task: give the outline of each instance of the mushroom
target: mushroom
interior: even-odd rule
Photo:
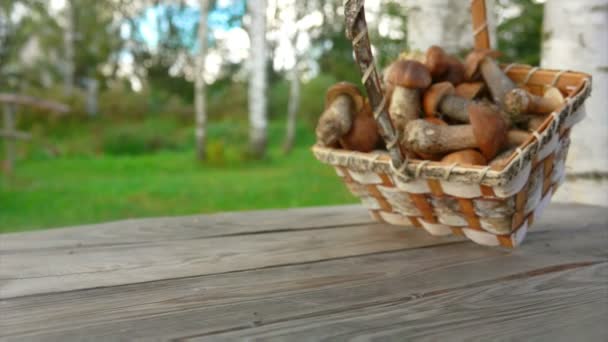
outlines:
[[[440,161],[447,164],[452,164],[456,163],[458,164],[481,165],[487,165],[487,161],[485,157],[481,153],[474,149],[467,149],[455,152],[454,152],[447,155]]]
[[[535,131],[544,123],[548,116],[549,115],[534,115],[534,116],[530,118],[527,124],[527,127],[529,131]]]
[[[353,84],[346,82],[339,82],[328,89],[325,100],[325,109],[318,122],[316,129],[316,133],[317,141],[325,146],[335,146],[339,139],[350,131],[353,124],[355,113],[361,112],[364,104],[363,98],[358,88]]]
[[[490,91],[493,101],[503,107],[504,107],[504,99],[506,94],[516,87],[512,80],[500,69],[494,58],[498,56],[497,51],[484,49],[485,50],[474,50],[467,56],[465,61],[466,77],[469,80],[474,80],[479,73],[481,74]]]
[[[471,103],[467,107],[471,124],[463,125],[444,126],[436,125],[420,119],[409,122],[406,127],[402,144],[409,149],[417,153],[427,153],[436,154],[472,148],[479,148],[487,160],[491,160],[504,145],[506,141],[507,126],[504,120],[494,106],[482,103]]]
[[[412,51],[405,51],[400,53],[398,57],[398,59],[405,60],[414,60],[424,64],[426,61],[426,57],[425,53],[424,53],[419,50],[414,50]]]
[[[454,87],[450,82],[441,82],[433,85],[424,93],[423,100],[423,108],[426,115],[430,117],[434,116],[438,111],[443,114],[458,121],[465,122],[469,122],[467,107],[470,101],[462,97],[454,95],[455,92]]]
[[[507,93],[504,100],[506,109],[513,115],[517,115],[522,113],[549,114],[561,106],[564,102],[564,98],[561,92],[556,87],[550,87],[541,97],[530,93],[526,89],[518,88],[514,89]]]
[[[426,53],[425,64],[429,71],[433,79],[437,79],[448,71],[449,63],[450,62],[449,57],[441,47],[434,45],[427,49]]]
[[[471,100],[477,98],[482,94],[485,89],[485,84],[482,82],[465,82],[458,85],[455,89],[455,95]]]
[[[345,149],[363,152],[370,152],[377,146],[380,140],[380,137],[378,133],[378,126],[373,116],[373,112],[369,102],[365,101],[361,111],[356,114],[350,130],[343,136],[339,140],[340,145]]]
[[[415,156],[425,160],[439,161],[443,158],[444,154],[435,154],[425,153],[419,152],[421,153],[416,153]],[[437,125],[444,126],[448,126],[448,124],[444,121],[436,117],[425,117],[424,120],[430,123]]]
[[[420,89],[426,89],[431,83],[431,77],[429,72],[425,65],[419,62],[411,60],[397,60],[390,65],[385,72],[384,78],[387,85],[387,92],[389,92],[391,97],[388,112],[397,132],[402,132],[407,122],[419,118],[420,108]]]
[[[513,147],[503,151],[503,152],[499,153],[495,158],[490,161],[489,165],[495,170],[501,170],[505,167],[511,156],[515,151],[517,149]]]
[[[448,67],[447,72],[438,79],[438,81],[446,81],[452,83],[455,87],[465,81],[465,67],[456,57],[452,56],[448,56],[447,60],[448,62]]]
[[[508,146],[514,146],[516,147],[521,145],[525,143],[531,136],[532,135],[528,132],[523,130],[516,129],[512,129],[514,130],[509,130],[507,134],[507,142]]]

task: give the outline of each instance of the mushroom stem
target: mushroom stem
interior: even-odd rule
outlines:
[[[470,122],[467,107],[469,105],[470,101],[462,97],[457,96],[453,95],[445,95],[439,104],[439,108],[442,113],[447,116],[455,120],[463,122]]]
[[[529,119],[527,126],[528,130],[533,131],[537,130],[544,122],[547,118],[546,114],[542,116],[535,116]]]
[[[436,154],[479,147],[473,131],[472,125],[463,125],[443,126],[433,124],[424,120],[415,120],[408,123],[405,129],[403,144],[413,151],[419,153],[429,153]]]
[[[354,104],[350,96],[346,95],[339,95],[334,99],[320,117],[316,130],[317,139],[323,146],[332,146],[344,135],[349,132],[352,126],[354,113]]]
[[[544,96],[538,96],[530,93],[524,89],[518,88],[512,90],[506,95],[505,104],[508,111],[516,113],[525,113],[546,114],[550,113],[560,107],[563,103],[564,99],[558,89],[551,89],[546,92]]]
[[[512,130],[508,131],[507,136],[507,141],[509,146],[516,147],[521,145],[527,141],[530,137],[532,135],[528,132],[523,130],[519,130],[515,129],[516,130]]]
[[[480,68],[482,76],[488,86],[494,102],[498,104],[502,107],[504,107],[504,99],[507,93],[515,88],[515,84],[513,82],[500,68],[494,59],[486,57],[480,62]]]
[[[407,123],[420,117],[419,113],[421,112],[420,105],[420,94],[418,89],[412,89],[399,86],[395,86],[391,98],[389,109],[389,114],[397,132],[402,132]]]

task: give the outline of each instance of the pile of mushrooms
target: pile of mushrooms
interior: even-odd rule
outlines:
[[[516,85],[502,70],[495,59],[499,54],[493,50],[474,50],[466,58],[464,63],[437,46],[431,46],[423,56],[402,55],[384,70],[384,83],[387,99],[387,110],[393,125],[400,136],[400,143],[404,150],[418,158],[443,162],[447,164],[503,166],[516,147],[526,143],[552,112],[562,105],[565,99],[559,89],[550,87],[540,96]],[[355,85],[341,81],[327,90],[325,110],[321,116],[316,131],[317,143],[323,146],[365,152],[384,148],[369,103]]]

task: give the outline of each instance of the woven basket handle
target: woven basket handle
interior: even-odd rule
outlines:
[[[474,44],[475,49],[487,49],[491,48],[487,17],[487,10],[485,0],[472,0],[470,7],[472,21]]]
[[[394,166],[401,166],[408,155],[399,142],[399,135],[396,131],[387,111],[387,99],[383,89],[379,71],[377,70],[371,48],[364,8],[364,0],[345,0],[344,5],[346,28],[346,35],[352,42],[356,62],[362,74],[361,81],[365,88],[374,113],[374,117],[380,128],[380,133],[385,142]],[[487,26],[485,0],[471,0],[471,9],[476,50],[477,49],[490,48],[489,37]]]

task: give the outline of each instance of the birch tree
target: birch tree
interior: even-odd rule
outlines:
[[[249,128],[250,150],[254,158],[264,158],[267,141],[267,105],[266,90],[267,86],[266,71],[266,57],[267,53],[265,33],[266,31],[266,20],[265,16],[266,8],[266,0],[248,0],[247,3],[251,17],[250,32],[251,47],[250,60],[250,74],[248,98],[249,110]]]
[[[297,121],[297,113],[299,109],[300,95],[300,80],[297,60],[299,59],[296,56],[296,62],[291,71],[290,87],[286,128],[286,134],[283,148],[285,153],[289,153],[293,147],[295,142]]]
[[[295,142],[297,121],[297,113],[299,109],[300,95],[300,83],[299,60],[299,54],[296,45],[299,33],[297,26],[301,11],[299,6],[295,1],[293,4],[293,17],[290,21],[296,26],[293,34],[290,40],[290,47],[293,52],[294,63],[290,73],[290,82],[286,130],[286,134],[283,147],[284,153],[289,153],[293,147]]]
[[[205,60],[207,49],[207,34],[208,28],[207,26],[208,0],[200,0],[200,15],[198,31],[198,40],[199,50],[196,57],[195,78],[195,122],[196,152],[198,160],[204,160],[206,157],[206,129],[207,119],[205,95],[205,82],[204,78],[205,66]]]
[[[591,74],[593,78],[592,96],[586,100],[586,118],[571,131],[571,142],[566,169],[568,173],[567,181],[556,194],[556,200],[604,205],[608,202],[608,154],[605,149],[608,144],[608,116],[606,112],[608,105],[608,46],[608,0],[548,0],[545,4],[543,31],[542,61],[541,65],[546,68],[579,70]]]
[[[406,3],[408,7],[407,34],[409,49],[413,51],[418,50],[424,52],[429,46],[434,45],[440,46],[450,53],[458,53],[471,48],[473,44],[473,38],[470,9],[470,1],[456,0],[408,0]],[[495,23],[492,0],[486,0],[489,32],[492,46],[496,47],[495,28]]]
[[[64,14],[65,18],[63,34],[64,34],[63,40],[64,46],[64,90],[67,95],[72,93],[74,86],[75,62],[75,49],[74,45],[75,41],[74,4],[72,0],[67,0],[65,3]]]

